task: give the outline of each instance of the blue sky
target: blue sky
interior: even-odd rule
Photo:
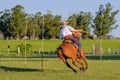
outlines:
[[[52,14],[57,15],[61,15],[62,17],[62,19],[67,19],[71,14],[81,12],[79,11],[91,12],[94,17],[95,15],[95,13],[98,9],[100,4],[106,5],[104,4],[108,3],[112,3],[111,4],[113,7],[113,11],[118,10],[120,10],[120,0],[1,0],[0,3],[1,3],[0,6],[0,11],[3,11],[5,9],[10,9],[14,7],[18,4],[22,5],[25,9],[26,13],[33,14],[34,14],[40,11],[41,12],[44,14],[46,14],[48,9],[50,12],[51,10]],[[112,31],[111,34],[115,36],[116,37],[120,37],[120,11],[119,13],[116,17],[115,19],[119,22],[115,23],[119,25],[119,27],[117,29]]]

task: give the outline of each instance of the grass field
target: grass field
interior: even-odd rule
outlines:
[[[103,50],[105,54],[108,50],[109,47],[111,49],[112,53],[115,52],[118,46],[120,47],[120,40],[81,40],[82,46],[86,53],[91,53],[92,52],[92,48],[93,44],[96,45],[101,45],[103,49]],[[15,51],[17,48],[17,46],[21,44],[25,44],[25,40],[0,40],[0,52],[7,52],[8,45],[10,45],[10,49],[11,51]],[[43,48],[45,52],[49,52],[50,50],[55,51],[56,49],[59,45],[60,44],[62,43],[62,40],[43,40]],[[32,45],[31,50],[34,51],[39,51],[40,48],[42,48],[42,40],[27,40],[26,43]]]
[[[73,66],[78,72],[79,73],[75,73],[73,72],[68,68],[67,68],[63,62],[57,58],[44,58],[43,61],[43,67],[44,71],[42,73],[41,68],[41,58],[27,58],[26,62],[24,59],[25,58],[0,58],[0,80],[120,80],[120,70],[119,68],[120,64],[120,60],[88,60],[89,64],[89,69],[84,72],[81,72],[80,70]],[[71,63],[70,59],[69,62],[70,63]]]
[[[60,80],[120,80],[120,68],[119,70],[120,62],[120,55],[118,54],[104,54],[102,57],[102,60],[100,60],[101,58],[99,55],[91,55],[87,54],[88,64],[89,62],[89,68],[87,71],[83,72],[80,71],[80,70],[73,66],[78,72],[79,73],[75,73],[73,72],[68,68],[67,68],[63,62],[56,57],[57,58],[44,58],[43,61],[43,67],[44,71],[42,73],[41,66],[42,65],[40,55],[38,57],[34,57],[34,56],[30,58],[26,57],[26,59],[23,55],[23,57],[17,57],[15,56],[10,58],[10,56],[5,57],[1,55],[6,55],[7,53],[7,46],[10,45],[10,50],[13,51],[18,47],[16,46],[22,43],[24,44],[26,42],[23,40],[18,40],[20,41],[12,40],[0,40],[0,80],[57,80],[55,79]],[[103,48],[103,49],[106,53],[109,46],[113,52],[115,52],[117,47],[120,46],[120,40],[81,40],[81,42],[85,51],[87,52],[91,52],[92,50],[92,45],[95,44],[100,44]],[[55,51],[56,49],[62,41],[63,40],[43,40],[44,44],[43,49],[44,47],[44,52],[47,52],[51,50]],[[39,48],[41,48],[42,44],[41,45],[42,41],[40,40],[30,40],[26,41],[27,44],[31,44],[32,46],[31,50],[35,51],[39,51]],[[71,60],[69,60],[69,61],[71,65]],[[49,57],[48,54],[47,56]]]

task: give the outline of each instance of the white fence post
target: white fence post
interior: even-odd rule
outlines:
[[[95,47],[93,43],[92,48],[92,54],[95,54]]]
[[[20,47],[18,45],[18,56],[20,56]]]

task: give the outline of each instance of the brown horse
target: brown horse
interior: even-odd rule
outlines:
[[[60,44],[60,45],[57,49],[57,54],[60,59],[65,63],[67,67],[71,69],[75,72],[77,72],[74,68],[73,69],[69,63],[68,63],[67,59],[72,59],[72,61],[73,65],[74,65],[80,69],[81,71],[85,71],[88,67],[88,63],[86,59],[86,57],[82,48],[81,47],[80,54],[80,60],[77,55],[78,50],[78,46],[77,48],[76,44],[69,40],[69,41],[64,40],[62,44]],[[79,41],[81,33],[73,33],[73,36],[77,38]],[[83,62],[80,61],[83,60],[85,62],[86,66],[84,66]],[[81,65],[78,65],[79,64]]]

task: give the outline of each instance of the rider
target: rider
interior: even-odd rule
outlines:
[[[84,31],[82,30],[77,30],[72,27],[68,25],[67,26],[68,22],[67,21],[63,21],[61,26],[60,27],[60,39],[68,39],[74,42],[78,45],[78,56],[80,59],[80,52],[81,44],[78,39],[73,36],[72,34],[75,32],[80,32],[80,33]]]

